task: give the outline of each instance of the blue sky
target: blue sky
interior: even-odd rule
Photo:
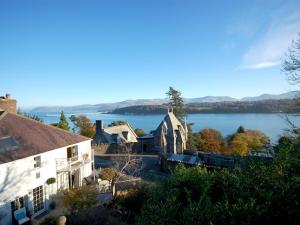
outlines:
[[[18,100],[19,106],[60,105],[71,105],[89,103],[113,102],[128,99],[151,98],[162,98],[170,85],[182,91],[184,97],[197,97],[211,95],[226,95],[239,98],[267,93],[280,93],[297,89],[297,87],[289,85],[283,73],[280,72],[280,64],[288,47],[300,29],[300,2],[287,0],[233,1],[148,0],[70,1],[40,0],[30,1],[0,0],[0,94],[10,93]]]

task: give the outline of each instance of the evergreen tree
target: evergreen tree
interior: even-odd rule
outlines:
[[[184,102],[182,97],[181,96],[181,92],[177,90],[176,91],[173,87],[169,87],[169,91],[165,94],[168,96],[169,100],[169,107],[171,107],[173,108],[173,112],[177,118],[183,121],[183,119],[186,115],[186,113],[184,107]]]
[[[245,133],[245,128],[243,126],[239,126],[236,133]]]
[[[59,124],[58,122],[57,127],[65,130],[69,131],[70,129],[69,125],[63,111],[61,113]]]

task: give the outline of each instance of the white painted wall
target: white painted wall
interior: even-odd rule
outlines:
[[[27,195],[29,196],[29,202],[33,201],[32,190],[37,187],[43,185],[44,189],[45,200],[49,199],[50,192],[49,194],[50,187],[46,183],[47,178],[55,177],[57,181],[56,164],[56,158],[67,158],[67,147],[71,146],[67,146],[65,147],[53,150],[37,155],[32,156],[4,164],[0,164],[0,212],[4,212],[7,211],[7,215],[0,223],[1,224],[11,224],[11,214],[10,205],[11,201],[14,201],[17,196],[19,197]],[[78,143],[78,161],[82,160],[82,154],[88,154],[91,158],[91,140]],[[92,174],[91,163],[87,163],[81,171],[81,178],[87,177]],[[41,168],[34,168],[35,161],[33,157],[41,155]],[[52,186],[55,194],[56,192],[57,182]],[[40,171],[40,178],[36,179],[36,173]],[[48,207],[49,201],[45,201],[46,203],[46,207]]]

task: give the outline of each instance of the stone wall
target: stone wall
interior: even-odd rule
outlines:
[[[110,144],[97,144],[92,146],[93,150],[94,148],[95,156],[105,154],[112,154],[121,153],[125,153],[129,151],[130,152],[134,152],[133,147],[133,145],[136,143],[131,143],[123,144],[114,143]]]
[[[2,110],[12,113],[16,113],[17,109],[16,110],[17,105],[17,101],[13,99],[5,99],[1,98],[3,99],[0,98],[0,109],[4,109]]]

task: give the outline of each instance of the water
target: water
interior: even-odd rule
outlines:
[[[219,130],[225,137],[230,134],[234,133],[240,125],[244,126],[247,129],[257,129],[267,134],[274,143],[277,140],[279,136],[283,134],[285,130],[289,127],[282,115],[278,114],[192,114],[187,117],[187,123],[194,123],[192,128],[195,133],[204,128],[213,128]],[[126,120],[135,128],[143,128],[146,133],[156,129],[164,117],[166,115],[125,115],[94,113],[71,112],[65,114],[68,118],[72,115],[86,114],[94,123],[96,119],[101,119],[107,127],[112,121],[121,120]],[[59,121],[60,113],[40,113],[30,113],[37,115],[43,119],[45,123],[49,124],[52,123],[56,123]],[[300,116],[294,115],[289,115],[289,117],[295,124],[300,126]],[[69,119],[69,124],[72,125],[72,123]]]

